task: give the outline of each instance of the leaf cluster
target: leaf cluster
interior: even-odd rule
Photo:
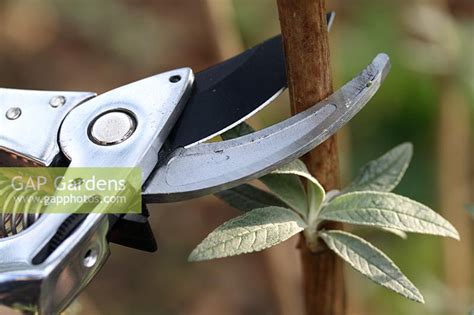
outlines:
[[[276,245],[301,232],[304,233],[307,245],[311,250],[316,251],[319,239],[323,240],[327,246],[356,270],[375,282],[412,300],[423,303],[424,299],[420,292],[400,270],[392,260],[379,249],[359,236],[342,230],[326,230],[321,228],[325,221],[341,222],[358,226],[367,226],[385,230],[406,239],[406,232],[435,235],[459,239],[459,234],[450,223],[430,208],[418,202],[390,192],[398,185],[405,173],[411,160],[413,149],[411,144],[403,143],[362,167],[357,177],[343,190],[326,192],[317,180],[311,175],[302,161],[296,160],[259,179],[269,190],[264,190],[247,184],[219,193],[218,197],[230,205],[244,212],[244,214],[229,221],[220,226],[207,236],[188,257],[192,261],[201,261],[260,251]],[[243,124],[225,134],[223,138],[230,138],[242,135],[253,131],[248,125]]]

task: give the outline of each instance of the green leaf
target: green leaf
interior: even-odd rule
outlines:
[[[307,217],[308,206],[306,198],[306,193],[303,185],[301,181],[298,176],[289,174],[285,174],[271,173],[260,178],[259,180],[265,184],[273,193],[290,207],[296,211],[304,217]]]
[[[377,191],[388,192],[393,190],[401,180],[410,162],[413,152],[413,147],[411,143],[404,143],[389,151],[379,158],[368,163],[362,167],[359,174],[356,178],[343,192],[345,193],[355,191]]]
[[[367,191],[368,192],[354,192],[339,196],[330,202],[327,206],[322,209],[318,219],[343,222],[354,224],[364,225],[395,229],[404,231],[444,236],[459,239],[459,235],[455,228],[446,220],[438,214],[426,206],[410,199],[392,193],[388,193]]]
[[[273,195],[267,192],[248,184],[244,184],[237,187],[224,191],[217,193],[216,196],[231,206],[239,210],[247,212],[258,208],[263,208],[271,206],[285,207],[286,205],[279,199]]]
[[[189,258],[190,261],[200,261],[226,257],[263,250],[278,244],[288,239],[294,235],[304,230],[306,225],[300,216],[290,209],[278,207],[268,207],[253,210],[244,214],[225,223],[208,235],[205,240],[194,249]]]
[[[319,234],[328,246],[333,251],[352,266],[355,269],[373,281],[385,287],[394,291],[407,298],[420,303],[424,303],[424,298],[416,287],[411,283],[390,258],[370,243],[359,237],[349,233],[341,231],[321,231]]]
[[[249,134],[254,132],[254,130],[251,126],[244,122],[241,123],[235,127],[223,133],[221,136],[223,140],[228,140]]]
[[[304,163],[300,160],[295,160],[290,163],[276,170],[269,175],[264,176],[260,180],[266,184],[273,192],[290,206],[306,217],[308,217],[309,223],[314,217],[315,219],[325,197],[325,193],[324,189],[318,181],[309,172]],[[308,180],[308,192],[309,206],[308,204],[304,188],[300,180],[296,181],[296,176],[303,177]],[[286,178],[286,188],[281,186],[272,178],[276,175],[281,178],[284,176],[290,176],[290,179]],[[281,181],[285,181],[284,179],[278,179]]]

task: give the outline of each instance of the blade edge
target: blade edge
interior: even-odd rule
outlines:
[[[230,188],[263,175],[280,166],[304,154],[325,140],[343,126],[357,113],[363,108],[376,92],[389,71],[390,65],[388,56],[380,53],[364,71],[324,101],[317,104],[311,108],[280,123],[246,136],[231,140],[215,143],[201,144],[188,149],[177,149],[154,174],[144,192],[143,196],[146,202],[164,202],[188,199]],[[262,152],[266,147],[268,152]]]
[[[169,137],[166,151],[170,152],[179,147],[184,147],[188,148],[213,138],[221,134],[253,116],[268,105],[284,92],[287,85],[286,70],[283,45],[280,34],[274,37],[208,69],[202,71],[196,74],[195,88],[204,86],[200,92],[195,90]],[[222,81],[226,80],[235,83],[235,79],[231,79],[230,76],[242,75],[242,68],[252,63],[254,67],[260,66],[260,62],[266,65],[265,75],[260,73],[258,78],[245,85],[254,87],[263,81],[274,80],[269,83],[272,87],[265,86],[267,93],[262,96],[257,93],[250,93],[248,100],[239,99],[241,92],[230,96],[218,93],[228,90]],[[221,111],[220,118],[226,122],[222,123],[211,119],[206,125],[203,118],[200,122],[195,123],[196,116],[211,116],[216,117],[214,110]],[[210,91],[217,92],[213,103],[220,104],[227,104],[222,111],[221,106],[210,106],[206,104],[202,104],[209,95],[204,95]],[[327,17],[328,31],[332,28],[335,17],[335,12],[328,12]],[[232,68],[227,77],[221,75],[228,70],[217,70],[225,67]],[[235,111],[236,117],[229,118],[229,111]],[[217,81],[216,85],[208,85],[211,80]],[[197,109],[204,105],[203,114]],[[239,87],[239,90],[248,90],[248,88]],[[253,102],[259,105],[245,105]],[[229,100],[229,98],[238,99],[237,101]],[[209,128],[206,133],[202,128]],[[199,100],[200,96],[204,100]],[[219,126],[213,128],[209,126]],[[244,109],[235,109],[240,107]]]

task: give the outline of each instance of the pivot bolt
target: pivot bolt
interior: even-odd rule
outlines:
[[[127,140],[135,132],[137,123],[134,117],[130,114],[126,112],[117,110],[104,113],[94,120],[89,128],[90,132],[90,137],[93,142],[99,145],[107,146],[119,144]]]

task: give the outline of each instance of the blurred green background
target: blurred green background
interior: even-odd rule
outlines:
[[[339,135],[340,156],[343,182],[347,183],[362,164],[404,141],[414,142],[414,160],[397,191],[437,209],[454,224],[461,234],[462,242],[444,241],[435,237],[412,235],[406,241],[382,232],[362,229],[355,230],[385,251],[425,295],[427,305],[418,305],[374,284],[347,269],[349,314],[466,314],[474,305],[473,221],[462,207],[474,200],[473,134],[474,104],[474,4],[473,0],[381,1],[357,0],[330,0],[327,8],[338,13],[330,36],[335,88],[354,76],[379,52],[388,52],[392,61],[392,70],[386,82],[373,100]],[[0,87],[59,90],[88,90],[101,93],[128,82],[177,67],[188,66],[198,71],[280,32],[276,0],[2,0],[0,4]],[[212,229],[238,213],[212,196],[192,201],[152,207],[152,224],[160,247],[157,254],[142,253],[113,245],[109,263],[66,314],[292,314],[303,314],[297,238],[263,253],[197,264],[186,263],[187,255]],[[258,128],[283,119],[289,115],[289,98],[285,95],[250,121]]]

